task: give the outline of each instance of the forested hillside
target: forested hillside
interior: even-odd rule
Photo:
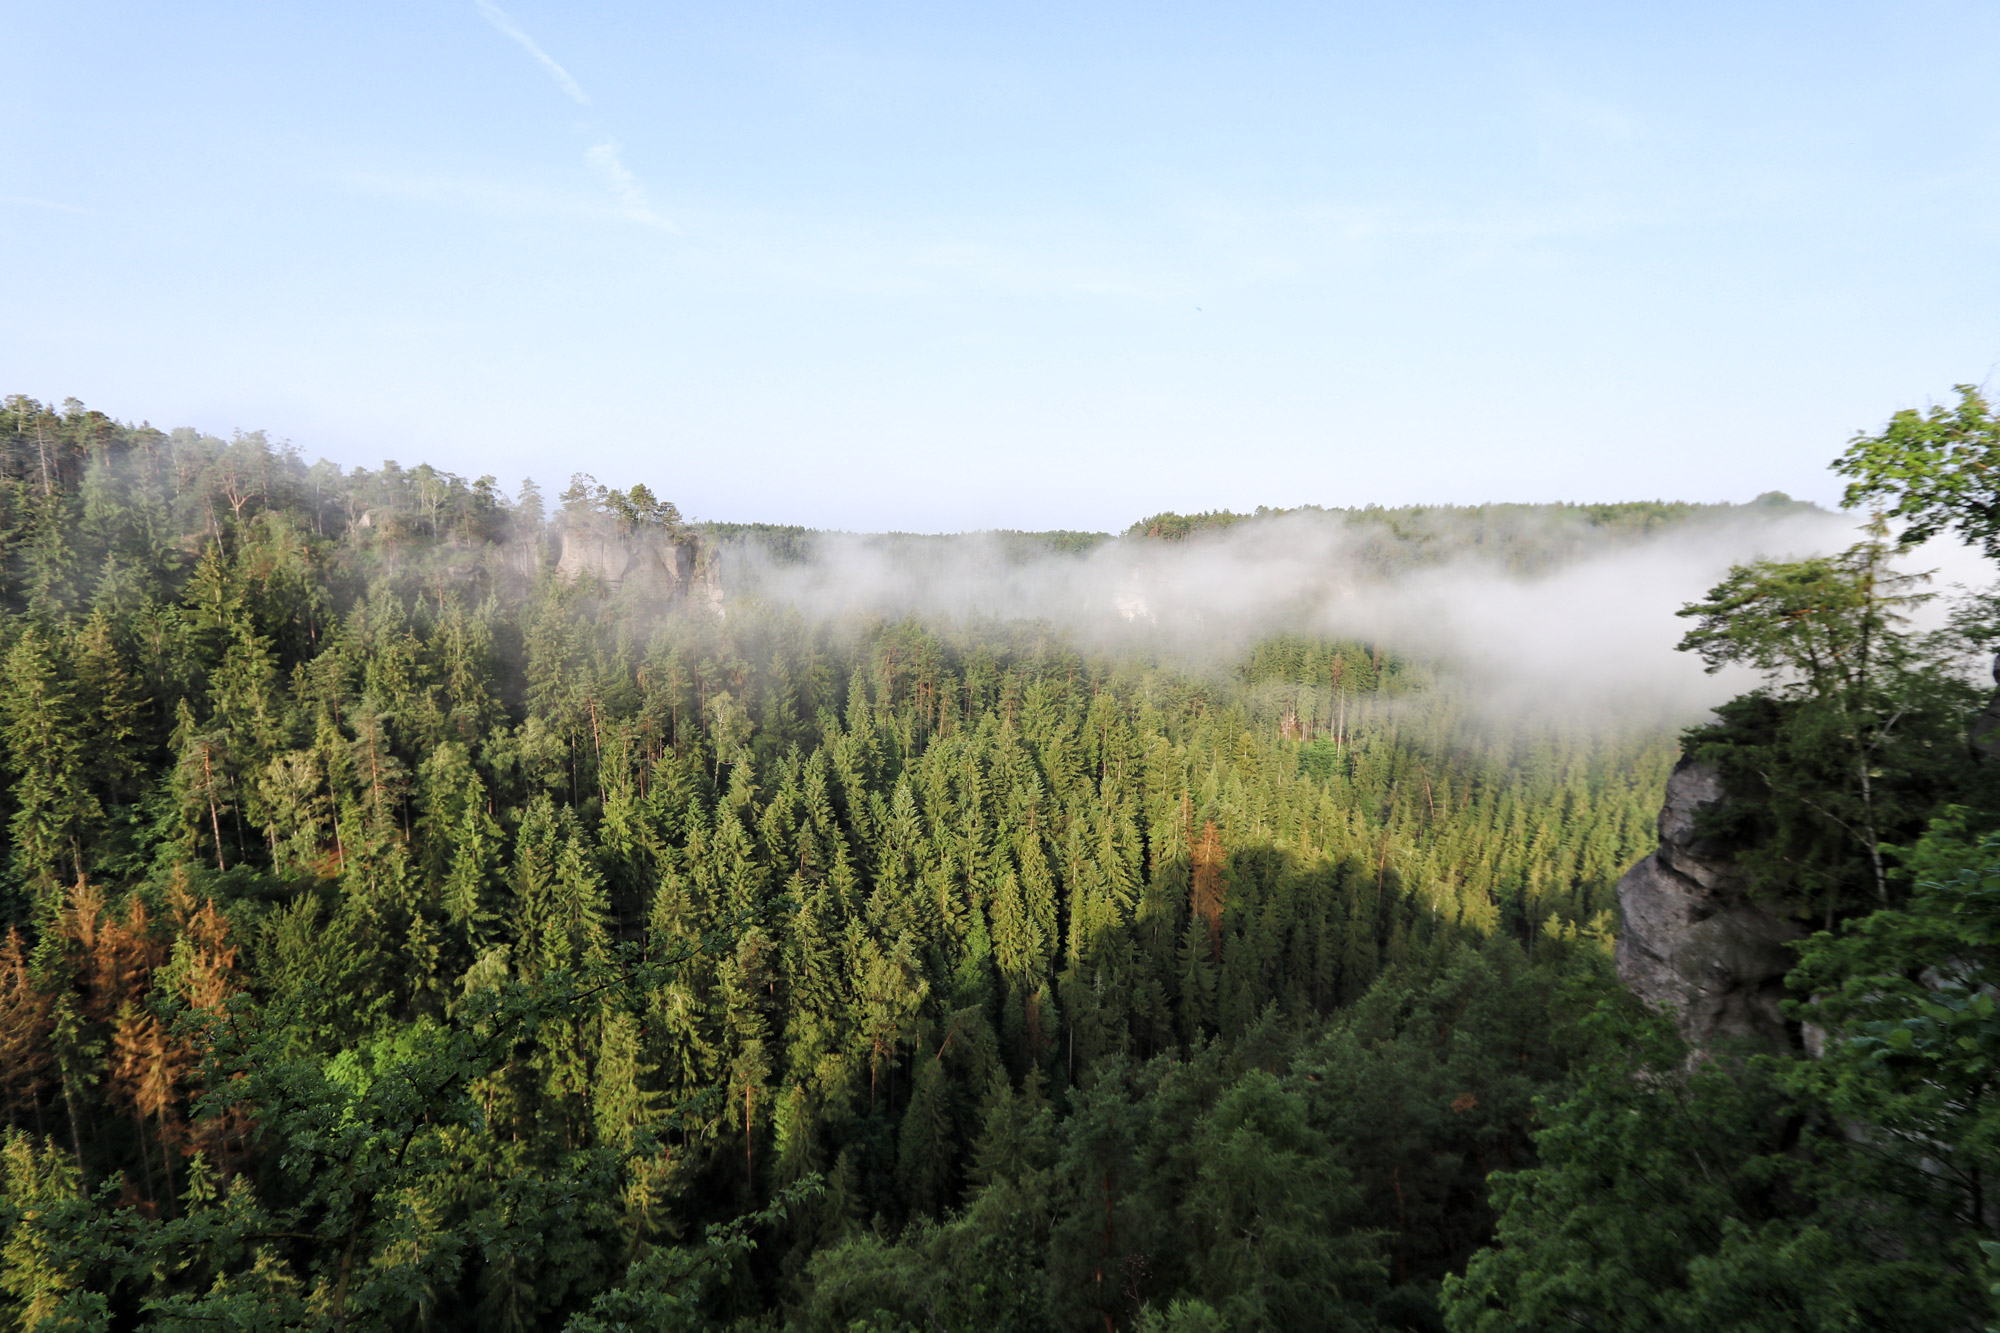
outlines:
[[[2000,701],[1972,670],[2000,638],[1994,595],[1927,584],[1916,546],[1942,533],[2000,560],[2000,422],[1977,389],[1960,385],[1955,403],[1898,413],[1879,434],[1857,436],[1833,467],[1849,480],[1845,503],[1874,515],[1847,549],[1798,560],[1746,562],[1681,612],[1690,626],[1681,646],[1716,668],[1749,668],[1760,683],[1687,732],[1675,783],[1709,790],[1671,837],[1692,859],[1621,883],[1621,977],[1643,985],[1644,968],[1627,970],[1630,944],[1644,932],[1685,945],[1665,959],[1680,995],[1728,977],[1772,940],[1790,957],[1775,1025],[1697,1022],[1694,1003],[1660,1016],[1605,1004],[1588,1021],[1602,1043],[1567,1087],[1541,1104],[1537,1165],[1490,1178],[1500,1215],[1495,1242],[1444,1283],[1449,1326],[1460,1333],[1523,1333],[1544,1329],[1737,1331],[1991,1328],[2000,1313],[2000,1215],[1992,1192],[2000,1162],[2000,764]],[[1661,921],[1659,903],[1678,902],[1706,918]]]
[[[1438,1285],[1492,1235],[1486,1175],[1536,1163],[1536,1102],[1617,1041],[1578,1019],[1607,996],[1614,881],[1645,851],[1676,740],[1650,725],[1492,719],[1456,680],[1381,643],[1287,637],[1244,645],[1227,671],[1083,648],[1049,625],[813,617],[721,582],[721,601],[686,592],[738,542],[810,560],[814,534],[757,525],[692,525],[644,487],[613,491],[582,477],[552,500],[420,467],[343,471],[266,442],[161,432],[13,398],[0,415],[0,733],[6,760],[6,933],[0,949],[0,1091],[6,1117],[0,1307],[23,1328],[1439,1328]],[[1574,532],[1689,521],[1688,509],[1579,506],[1554,527],[1483,516],[1524,570],[1570,558]],[[666,555],[667,576],[613,587],[563,551],[583,540]],[[1379,511],[1385,565],[1432,558],[1437,513]],[[1062,554],[1110,539],[1061,532],[1008,538]],[[1151,519],[1125,541],[1187,536]]]

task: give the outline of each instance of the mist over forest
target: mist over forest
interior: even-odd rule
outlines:
[[[1155,513],[1119,532],[845,533],[683,515],[670,476],[504,486],[415,464],[346,469],[252,434],[164,431],[15,395],[0,405],[0,912],[0,1319],[30,1329],[1436,1330],[1982,1328],[1995,1310],[2000,847],[1990,684],[2000,425],[1970,388],[1955,406],[1899,415],[1839,457],[1848,510],[1788,499]]]
[[[1773,493],[1743,505],[1666,503],[1274,510],[1150,516],[1121,534],[996,532],[941,536],[829,533],[738,524],[713,524],[724,581],[736,592],[794,608],[814,620],[913,616],[933,622],[1026,621],[1046,624],[1092,650],[1163,654],[1190,667],[1227,670],[1260,640],[1289,633],[1380,642],[1447,671],[1511,716],[1560,690],[1571,713],[1584,701],[1675,725],[1732,692],[1672,649],[1681,631],[1673,612],[1740,560],[1806,556],[1839,547],[1852,538],[1854,519]],[[1924,553],[1961,566],[1953,550]]]

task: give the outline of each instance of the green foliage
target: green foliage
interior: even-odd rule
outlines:
[[[1981,795],[1992,781],[1967,763],[1962,738],[1965,721],[1978,706],[1951,640],[1908,632],[1905,611],[1926,597],[1910,590],[1920,580],[1895,572],[1880,530],[1837,556],[1739,566],[1703,600],[1680,612],[1695,622],[1679,646],[1700,654],[1712,671],[1735,665],[1758,671],[1767,684],[1717,709],[1717,721],[1688,731],[1686,753],[1717,765],[1729,797],[1705,817],[1712,833],[1737,847],[1760,892],[1803,913],[1818,911],[1825,924],[1862,903],[1887,904],[1893,884],[1882,846],[1912,838],[1940,805]]]
[[[1899,543],[1910,547],[1947,531],[1980,548],[1991,558],[2000,559],[2000,476],[1994,469],[2000,458],[2000,423],[1976,385],[1957,385],[1958,403],[1899,411],[1878,435],[1857,435],[1832,470],[1850,479],[1843,496],[1843,507],[1868,509],[1888,501],[1887,516],[1903,520]]]
[[[1931,1254],[1950,1257],[1964,1273],[1976,1273],[1978,1260],[1971,1243],[1991,1230],[1993,1175],[2000,1158],[2000,990],[2000,835],[1969,843],[1948,819],[1936,825],[1912,859],[1921,865],[1968,861],[1947,878],[1922,881],[1903,910],[1872,913],[1839,934],[1818,934],[1802,944],[1795,987],[1813,998],[1798,1006],[1799,1017],[1818,1026],[1821,1057],[1786,1069],[1789,1086],[1843,1123],[1867,1126],[1867,1152],[1856,1155],[1849,1189]]]
[[[1897,1327],[1964,1327],[1981,1308],[1970,1240],[1918,1224],[1889,1197],[1867,1190],[1871,1153],[1767,1061],[1732,1067],[1694,1059],[1658,1018],[1606,1012],[1595,1022],[1615,1054],[1591,1066],[1577,1092],[1546,1110],[1547,1125],[1537,1136],[1541,1166],[1493,1178],[1500,1218],[1495,1247],[1477,1254],[1463,1276],[1444,1279],[1447,1325],[1464,1333],[1572,1327],[1608,1330],[1825,1330]]]
[[[1184,541],[1196,534],[1226,529],[1251,517],[1224,510],[1189,515],[1165,512],[1138,520],[1128,529],[1128,534],[1169,541]]]
[[[1375,574],[1393,573],[1471,557],[1525,576],[1550,572],[1589,550],[1601,550],[1669,526],[1699,527],[1753,516],[1759,518],[1814,508],[1773,491],[1745,505],[1704,505],[1661,501],[1602,504],[1423,506],[1332,509],[1309,505],[1288,509],[1261,507],[1248,515],[1225,510],[1188,515],[1166,512],[1140,519],[1127,530],[1125,538],[1177,542],[1202,541],[1237,529],[1297,516],[1310,517],[1339,531],[1349,540],[1349,557],[1360,569]]]
[[[1610,984],[1597,945],[1618,872],[1646,850],[1672,743],[1651,727],[1493,726],[1454,685],[1374,643],[1286,638],[1255,646],[1232,673],[1085,653],[1042,626],[810,622],[733,588],[726,618],[695,597],[666,605],[560,573],[565,541],[665,542],[706,570],[760,542],[775,559],[809,558],[816,534],[746,525],[691,529],[664,499],[578,477],[554,505],[420,466],[341,472],[249,434],[226,441],[12,399],[0,415],[0,718],[8,847],[0,1006],[6,1185],[0,1203],[0,1317],[81,1327],[659,1328],[1431,1327],[1438,1284],[1490,1233],[1486,1173],[1533,1164],[1534,1095],[1557,1088],[1587,1047],[1561,1020]],[[1474,548],[1522,572],[1702,511],[1659,505],[1353,512],[1364,567],[1395,570]],[[983,539],[1006,560],[1088,551],[1103,534],[999,532]],[[950,537],[871,538],[920,558]]]
[[[1194,1327],[1401,1328],[1433,1316],[1435,1284],[1486,1235],[1487,1216],[1463,1207],[1490,1168],[1528,1155],[1532,1096],[1581,1052],[1568,1025],[1549,1022],[1599,993],[1602,955],[1556,952],[1533,966],[1498,942],[1478,949],[1440,940],[1428,956],[1392,968],[1359,1005],[1328,1020],[1292,1028],[1267,1016],[1235,1043],[1207,1042],[1190,1053],[1100,1062],[1091,1082],[1071,1089],[1062,1108],[1042,1103],[1036,1083],[1017,1094],[1002,1080],[988,1096],[974,1156],[974,1188],[964,1209],[889,1237],[867,1230],[812,1255],[790,1322],[798,1328],[1011,1328]]]
[[[2000,1155],[1995,1062],[2000,1056],[2000,846],[1991,766],[1975,763],[1964,733],[1978,698],[1964,677],[1959,644],[1902,627],[1914,580],[1894,574],[1880,516],[1864,541],[1836,556],[1741,566],[1685,614],[1696,622],[1683,644],[1716,668],[1747,665],[1766,681],[1687,734],[1689,754],[1716,766],[1725,795],[1697,817],[1711,857],[1733,855],[1771,907],[1819,916],[1824,929],[1799,943],[1788,1008],[1804,1048],[1777,1055],[1685,1047],[1665,1017],[1607,1004],[1591,1023],[1604,1049],[1566,1096],[1544,1100],[1536,1166],[1494,1176],[1495,1243],[1442,1285],[1447,1326],[1460,1333],[1569,1327],[1606,1330],[1820,1330],[1983,1327],[2000,1309],[1992,1183]],[[1858,437],[1835,469],[1851,478],[1848,504],[1893,500],[1904,546],[1949,531],[2000,556],[1991,466],[1995,431],[1983,398],[1962,385],[1958,408],[1900,413],[1880,435]],[[1991,636],[1976,607],[1957,622]]]

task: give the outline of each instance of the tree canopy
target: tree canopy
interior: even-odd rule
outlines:
[[[0,1117],[0,1320],[25,1329],[1098,1329],[1855,1326],[1910,1310],[1949,1326],[1981,1308],[1988,1178],[1990,796],[1961,744],[1968,688],[1932,641],[1900,627],[1886,546],[1739,571],[1694,609],[1688,647],[1769,677],[1685,741],[1731,775],[1723,810],[1776,909],[1831,927],[1802,952],[1798,1020],[1826,1034],[1828,1058],[1752,1067],[1697,1059],[1619,1000],[1609,961],[1618,874],[1647,851],[1676,739],[1651,723],[1490,715],[1460,680],[1383,642],[1292,634],[1246,644],[1219,669],[1073,641],[1044,624],[807,617],[736,585],[725,603],[564,573],[564,542],[668,542],[704,569],[755,543],[776,563],[813,560],[819,533],[691,520],[650,488],[577,477],[554,498],[420,465],[341,470],[254,433],[224,440],[10,398],[0,413]],[[1742,510],[1656,504],[1348,511],[1361,569],[1399,571],[1473,553],[1524,576],[1558,567],[1577,547]],[[1199,539],[1235,515],[1147,519],[1135,534],[997,533],[1003,552],[1086,552],[1105,540]],[[918,558],[950,537],[882,536]]]

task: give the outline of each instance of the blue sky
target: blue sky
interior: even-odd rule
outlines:
[[[160,5],[1,4],[0,391],[82,400],[123,419],[266,431],[347,465],[426,460],[468,475],[646,481],[697,516],[867,528],[1118,527],[1159,508],[1614,498],[1746,499],[1767,488],[1831,500],[1826,462],[1851,434],[2000,367],[2000,9],[1988,4],[1464,4],[556,5],[539,0]]]

